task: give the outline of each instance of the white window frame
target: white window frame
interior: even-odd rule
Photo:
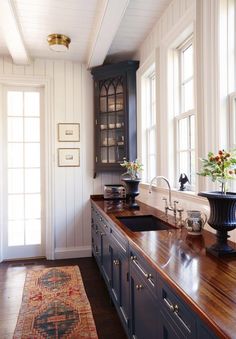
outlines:
[[[175,70],[175,74],[177,75],[177,95],[175,95],[175,108],[174,127],[175,133],[176,139],[175,137],[176,142],[174,146],[175,160],[177,177],[180,175],[180,156],[181,152],[187,152],[188,156],[188,173],[186,173],[191,183],[191,173],[195,172],[195,167],[193,170],[191,167],[191,154],[194,154],[194,158],[196,157],[195,153],[196,147],[193,148],[191,144],[191,129],[190,125],[191,117],[194,116],[195,118],[195,109],[193,108],[184,112],[183,107],[183,100],[184,102],[182,90],[183,85],[184,85],[190,81],[193,81],[193,101],[194,99],[194,56],[193,59],[193,75],[187,79],[183,80],[182,75],[183,70],[182,69],[182,62],[183,52],[192,45],[194,50],[194,42],[193,35],[190,35],[178,48],[177,46],[176,51],[178,62],[176,63],[178,69]],[[187,118],[188,120],[188,133],[187,148],[180,150],[179,125],[180,121]],[[190,187],[191,191],[195,191],[195,185],[191,184]],[[195,121],[195,131],[194,135],[196,135],[196,118]],[[178,185],[177,178],[176,179],[176,188]],[[196,145],[196,140],[194,140],[194,144]],[[195,103],[192,104],[195,105]]]
[[[142,149],[142,161],[144,165],[143,180],[145,182],[150,182],[151,178],[156,175],[157,167],[157,125],[156,120],[157,122],[156,111],[156,81],[155,64],[152,64],[142,77],[142,83],[141,87],[142,97],[142,138],[143,142]],[[154,152],[150,154],[150,135],[154,132],[155,136],[155,145],[151,148],[154,148]],[[151,164],[150,157],[155,157],[155,168],[154,170],[155,174],[151,174]],[[153,80],[155,85],[153,90]]]

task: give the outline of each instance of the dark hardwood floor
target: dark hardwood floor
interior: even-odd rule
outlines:
[[[116,312],[115,308],[112,304],[104,282],[97,267],[95,260],[92,258],[81,258],[77,259],[59,260],[54,261],[40,260],[17,261],[11,262],[5,262],[0,264],[0,339],[8,339],[12,338],[21,302],[26,272],[32,267],[46,267],[70,265],[78,265],[80,269],[87,295],[90,302],[97,329],[99,339],[126,339],[126,336]]]

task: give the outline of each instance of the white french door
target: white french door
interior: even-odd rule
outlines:
[[[3,176],[4,180],[4,200],[3,249],[3,259],[15,259],[44,256],[45,252],[44,247],[44,219],[42,211],[44,210],[43,201],[43,175],[42,166],[43,162],[42,153],[43,146],[42,121],[42,94],[39,88],[19,88],[7,87],[4,92],[5,103],[4,108],[4,158],[5,163]]]

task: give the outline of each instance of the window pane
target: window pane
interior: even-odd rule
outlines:
[[[190,117],[190,148],[193,148],[191,149],[195,148],[195,117],[196,116],[192,115]]]
[[[189,176],[188,169],[188,152],[180,152],[180,162],[179,167],[180,169],[180,173],[184,173],[188,176]]]
[[[40,140],[40,122],[39,118],[25,118],[24,121],[24,141],[29,142],[39,142]]]
[[[22,142],[23,140],[23,118],[13,117],[9,117],[8,120],[8,141],[11,142]]]
[[[41,242],[41,224],[40,220],[27,220],[25,223],[25,244],[27,245],[31,245],[40,244]]]
[[[8,193],[23,193],[24,189],[24,176],[23,169],[9,169],[8,172]]]
[[[23,167],[23,144],[15,143],[12,143],[8,144],[8,167],[16,168],[19,167]]]
[[[29,194],[25,196],[25,218],[28,219],[39,219],[41,216],[41,207],[40,194]]]
[[[8,219],[12,219],[14,220],[19,219],[23,219],[24,217],[24,196],[22,195],[9,195],[8,198]]]
[[[25,192],[28,193],[39,193],[40,191],[40,169],[26,169],[25,172]]]
[[[193,76],[193,47],[191,44],[188,48],[183,51],[183,81]]]
[[[22,116],[23,114],[23,92],[15,91],[9,91],[7,95],[7,110],[8,116]]]
[[[150,155],[149,160],[149,175],[148,179],[149,181],[154,177],[155,177],[157,173],[156,172],[156,156],[154,155]]]
[[[196,174],[195,167],[195,153],[193,150],[191,153],[191,158],[190,162],[191,160],[190,166],[191,170],[190,177],[190,181],[192,186],[195,186],[195,176],[196,178],[195,172]]]
[[[191,80],[183,85],[183,111],[185,112],[191,109],[193,109],[193,80]]]
[[[40,167],[40,145],[38,144],[34,144],[28,143],[30,144],[25,144],[25,167]]]
[[[179,120],[178,126],[179,126],[178,132],[179,140],[179,149],[182,150],[186,150],[188,147],[188,119],[186,118]]]
[[[40,96],[39,92],[25,92],[24,95],[24,115],[27,116],[39,116],[40,108]]]
[[[24,245],[24,221],[15,220],[15,221],[12,220],[8,222],[8,245],[11,246],[17,246]]]
[[[155,135],[156,137],[155,129],[151,129],[149,132],[149,154],[155,154],[156,150],[156,139]]]

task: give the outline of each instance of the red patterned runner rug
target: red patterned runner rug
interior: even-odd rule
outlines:
[[[98,339],[97,333],[90,305],[86,295],[81,275],[78,266],[67,266],[63,267],[56,267],[37,270],[32,270],[27,273],[24,289],[22,302],[13,339],[42,339],[47,338],[60,339]]]

